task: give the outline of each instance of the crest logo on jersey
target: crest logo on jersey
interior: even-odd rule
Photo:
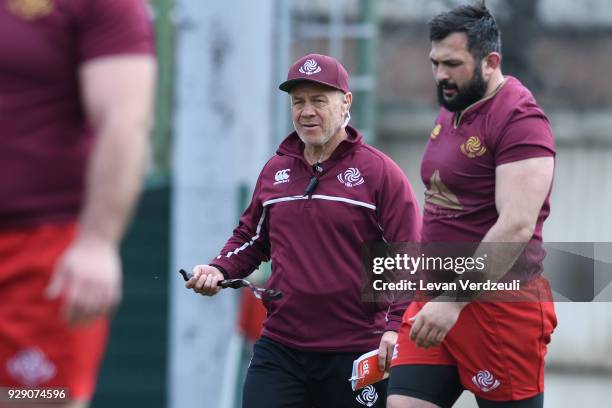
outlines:
[[[432,204],[450,210],[462,210],[464,209],[458,198],[443,182],[439,170],[435,170],[430,179],[430,185],[425,194],[425,200],[427,204]]]
[[[299,68],[299,72],[308,76],[316,74],[322,71],[323,70],[319,67],[317,62],[313,59],[309,59],[304,62],[304,64]]]
[[[434,128],[430,134],[430,138],[433,140],[434,140],[438,137],[440,133],[442,128],[441,124],[437,124]]]
[[[22,350],[12,357],[6,363],[6,368],[8,373],[15,379],[27,387],[34,387],[44,383],[53,378],[56,372],[55,366],[39,348],[34,347]]]
[[[50,14],[54,9],[54,5],[52,0],[8,0],[7,7],[9,11],[27,21],[31,21]]]
[[[375,388],[371,385],[366,386],[356,398],[357,402],[367,407],[371,407],[374,406],[378,399],[378,395]]]
[[[467,141],[460,145],[460,149],[462,153],[466,156],[471,159],[484,155],[487,151],[486,147],[482,143],[480,139],[476,136],[470,136]]]
[[[282,183],[286,183],[290,181],[290,169],[284,169],[276,172],[275,177],[275,181],[274,185],[280,184]]]
[[[348,187],[355,187],[364,183],[364,180],[357,168],[352,167],[341,173],[337,175],[337,179],[343,184]]]
[[[497,388],[501,383],[487,370],[481,370],[472,377],[472,382],[480,389],[484,392],[488,392],[493,390]]]

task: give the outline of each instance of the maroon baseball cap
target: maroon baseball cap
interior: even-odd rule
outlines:
[[[345,93],[349,92],[349,76],[346,70],[339,61],[333,58],[325,55],[317,54],[308,54],[295,62],[291,67],[287,75],[287,80],[279,85],[279,89],[286,92],[290,92],[291,88],[297,84],[303,82],[312,82],[326,85],[339,90]]]

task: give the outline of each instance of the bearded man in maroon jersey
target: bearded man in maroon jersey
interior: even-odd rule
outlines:
[[[414,408],[451,407],[465,388],[475,394],[480,407],[542,408],[544,380],[544,357],[556,320],[547,280],[541,277],[543,252],[537,249],[541,247],[543,224],[549,213],[549,198],[553,175],[555,149],[550,123],[529,90],[515,78],[501,74],[501,35],[494,18],[484,4],[461,6],[433,18],[429,24],[432,47],[430,57],[441,108],[423,156],[421,174],[426,189],[422,241],[427,246],[436,243],[474,244],[474,258],[488,256],[491,263],[482,279],[492,281],[502,280],[509,271],[521,275],[520,294],[500,293],[500,301],[483,301],[479,296],[452,302],[447,293],[429,302],[412,302],[404,316],[390,378],[388,408]]]

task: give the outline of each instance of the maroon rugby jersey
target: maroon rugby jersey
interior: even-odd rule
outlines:
[[[418,205],[410,184],[400,168],[383,153],[364,143],[359,132],[349,126],[347,130],[349,137],[338,146],[330,158],[322,163],[318,185],[310,196],[304,196],[305,190],[315,171],[303,157],[304,146],[295,132],[288,136],[261,172],[250,204],[233,234],[217,258],[210,263],[221,267],[233,278],[246,277],[264,260],[272,260],[272,275],[265,286],[283,291],[283,299],[267,304],[268,314],[262,334],[290,347],[306,350],[331,351],[367,351],[377,347],[383,330],[397,330],[406,304],[380,305],[361,302],[361,253],[363,243],[369,241],[418,242],[421,224]]]
[[[0,172],[0,228],[16,227],[75,217],[80,209],[84,187],[86,163],[94,135],[87,122],[82,107],[78,77],[79,66],[86,61],[115,54],[153,53],[153,32],[143,0],[0,0]]]
[[[441,109],[423,156],[421,170],[422,180],[426,187],[422,237],[423,242],[480,242],[499,217],[495,205],[495,169],[498,165],[536,157],[555,156],[555,146],[549,121],[529,90],[513,77],[507,76],[505,82],[497,92],[469,107],[461,114]],[[542,226],[550,211],[548,196],[540,212],[529,249],[535,249],[542,240]]]

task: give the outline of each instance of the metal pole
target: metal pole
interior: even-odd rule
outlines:
[[[330,20],[330,24],[329,28],[330,32],[330,47],[329,51],[331,56],[339,60],[342,60],[343,54],[343,46],[344,4],[344,0],[332,0],[331,5]]]
[[[292,0],[276,0],[275,4],[276,20],[275,46],[276,60],[273,81],[275,85],[283,82],[286,78],[287,71],[291,63],[291,45],[294,33],[292,29],[291,18]],[[284,92],[277,92],[275,86],[272,91],[275,96],[274,100],[275,104],[274,109],[274,134],[270,141],[270,150],[273,151],[289,132],[291,128],[288,97]]]
[[[153,171],[147,183],[166,182],[169,176],[169,159],[170,143],[172,132],[173,93],[174,27],[171,15],[174,4],[173,0],[157,0],[153,3],[155,13],[157,54],[158,60],[158,78],[155,114],[155,124],[152,135],[153,145]]]
[[[358,40],[358,49],[357,74],[364,78],[369,78],[369,81],[363,89],[356,92],[355,99],[355,111],[356,123],[364,134],[367,142],[372,143],[376,143],[376,132],[377,86],[376,86],[378,71],[378,23],[377,2],[374,0],[360,0],[360,21],[364,26],[369,27],[370,34],[362,37]]]

